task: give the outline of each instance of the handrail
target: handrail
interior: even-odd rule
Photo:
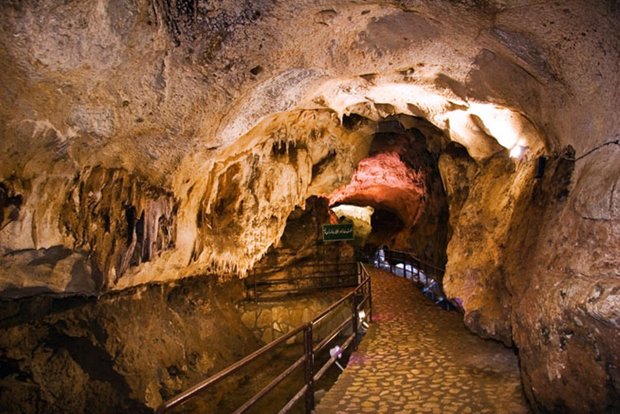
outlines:
[[[294,267],[299,268],[323,268],[321,267],[336,265],[334,266],[356,265],[357,262],[353,261],[348,262],[313,262],[298,264]],[[263,275],[261,274],[277,273],[277,272],[290,270],[290,266],[283,265],[285,266],[263,267],[256,267],[252,270],[259,274]]]
[[[303,331],[306,326],[300,326],[266,345],[253,353],[247,356],[212,376],[163,403],[157,410],[158,413],[163,412],[175,406],[179,405],[195,395],[199,393],[209,386],[214,385],[237,371],[243,367],[274,348],[287,340]]]
[[[354,291],[349,293],[343,297],[339,300],[335,302],[326,309],[323,311],[310,322],[313,326],[316,325],[322,321],[330,312],[355,294],[356,291]]]
[[[442,305],[448,306],[463,312],[462,306],[454,300],[447,298],[443,289],[443,278],[446,270],[422,260],[410,253],[402,251],[385,249],[385,260],[389,263],[391,272],[395,274],[393,262],[401,262],[405,265],[403,268],[403,275],[406,279],[410,279],[407,274],[409,272],[412,281],[422,284],[425,288],[425,294],[432,298],[438,297]],[[407,265],[411,265],[415,270],[407,269]],[[422,271],[424,275],[423,281],[420,276]],[[434,285],[432,281],[437,282]]]
[[[387,249],[388,252],[393,253],[397,253],[409,256],[420,263],[423,263],[426,267],[430,267],[443,273],[445,272],[445,269],[427,261],[419,258],[411,253],[399,250]]]
[[[356,262],[313,262],[297,265],[293,276],[272,278],[282,272],[291,273],[291,267],[259,268],[253,269],[249,277],[245,279],[246,298],[256,301],[260,299],[273,299],[278,298],[285,294],[300,294],[330,288],[344,288],[358,286],[350,279],[356,276]],[[299,283],[305,284],[301,289]]]
[[[385,249],[385,260],[389,263],[391,272],[394,273],[393,266],[394,268],[393,262],[400,262],[406,265],[410,265],[415,268],[415,272],[409,270],[412,277],[415,275],[418,282],[420,282],[427,287],[429,286],[429,275],[435,281],[441,285],[445,271],[444,269],[429,263],[417,257],[410,253],[396,250]],[[407,269],[405,265],[403,270],[403,274],[407,279]],[[420,280],[421,273],[425,276],[424,281]]]
[[[314,372],[315,354],[323,349],[349,327],[351,327],[351,333],[342,344],[341,350],[345,350],[352,345],[356,348],[360,338],[360,328],[361,322],[358,310],[368,304],[368,319],[372,322],[372,304],[370,274],[362,263],[358,263],[358,284],[355,289],[331,305],[311,321],[287,333],[233,364],[163,403],[157,408],[156,413],[163,413],[183,403],[192,398],[251,363],[263,355],[297,335],[303,332],[304,336],[304,355],[298,359],[241,406],[235,413],[244,413],[298,368],[305,363],[305,379],[303,387],[287,403],[280,412],[285,413],[305,394],[305,413],[310,414],[314,407],[314,384],[335,361],[336,357],[331,357],[316,373]],[[314,347],[313,327],[320,323],[333,311],[350,299],[352,300],[351,313],[351,319],[340,324]]]

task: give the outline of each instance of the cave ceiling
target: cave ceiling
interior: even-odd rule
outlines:
[[[570,143],[580,152],[606,140],[609,129],[603,108],[616,91],[603,85],[617,85],[617,61],[605,57],[617,51],[617,37],[606,35],[615,26],[612,6],[585,7],[581,1],[562,4],[517,2],[354,2],[180,1],[175,3],[115,0],[95,2],[2,2],[0,144],[4,156],[0,168],[8,198],[21,196],[21,219],[3,224],[0,242],[5,250],[48,248],[57,245],[84,248],[85,254],[104,249],[94,267],[103,269],[101,286],[125,286],[118,273],[126,273],[131,249],[91,235],[98,232],[71,216],[97,189],[81,195],[75,187],[92,185],[92,167],[107,169],[110,182],[99,184],[120,189],[118,175],[153,188],[153,195],[137,201],[110,200],[112,215],[130,208],[157,216],[145,206],[167,196],[167,211],[174,212],[174,236],[154,237],[167,264],[183,274],[204,270],[209,266],[246,269],[280,236],[288,213],[312,194],[327,194],[349,179],[356,163],[366,156],[373,121],[400,114],[425,118],[451,139],[464,145],[474,159],[481,162],[505,149],[521,146],[538,155]],[[236,217],[238,240],[255,240],[244,248],[231,248],[209,229],[216,214]],[[341,120],[354,113],[370,121],[353,132],[342,127]],[[151,280],[162,267],[147,265],[130,284]],[[268,165],[262,177],[284,176],[280,183],[268,183],[255,172]],[[284,157],[271,150],[275,142],[286,145]],[[583,101],[590,107],[600,106],[595,114],[585,115]],[[231,195],[237,189],[249,189],[250,195],[239,197]],[[267,205],[278,205],[273,214],[266,212]],[[72,193],[73,207],[65,197]]]
[[[70,266],[94,276],[86,284],[74,283],[75,289],[113,288],[208,271],[246,271],[282,235],[287,215],[312,195],[327,195],[349,181],[359,161],[367,157],[376,121],[402,115],[424,118],[447,138],[462,145],[479,165],[516,147],[527,149],[531,158],[571,145],[578,155],[609,140],[617,129],[615,110],[606,104],[616,98],[618,81],[617,12],[612,3],[602,2],[595,7],[581,1],[532,3],[525,1],[447,2],[394,1],[344,2],[193,1],[159,2],[113,0],[93,2],[2,2],[0,34],[0,135],[3,211],[0,244],[4,252],[47,249],[59,245],[72,249]],[[56,280],[59,272],[46,268],[39,285],[62,291],[68,288],[70,279]],[[28,275],[21,277],[3,276],[2,287],[28,287]],[[352,128],[343,127],[343,118],[357,115],[365,121]],[[115,197],[102,195],[102,189],[115,191]],[[20,259],[9,261],[19,268]]]

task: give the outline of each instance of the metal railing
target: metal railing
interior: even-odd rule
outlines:
[[[340,354],[331,356],[317,371],[315,364],[317,354],[327,348],[330,343],[343,334],[350,332],[339,347],[340,353],[351,347],[356,348],[361,337],[361,327],[363,323],[364,314],[366,313],[369,323],[372,319],[372,297],[370,275],[363,264],[359,263],[357,275],[359,283],[355,289],[331,305],[311,321],[285,334],[244,358],[221,371],[161,404],[155,412],[160,413],[165,413],[202,393],[213,386],[274,349],[299,335],[303,335],[304,350],[302,355],[287,368],[237,409],[234,414],[245,413],[260,400],[267,395],[298,368],[304,366],[304,384],[290,400],[280,409],[279,414],[288,412],[303,396],[305,403],[305,413],[310,414],[314,408],[314,385],[336,361]],[[322,338],[314,337],[315,327],[325,320],[336,310],[350,300],[351,318],[345,320]]]
[[[443,278],[445,273],[444,269],[435,265],[418,258],[411,253],[395,250],[384,249],[385,261],[390,268],[390,272],[406,278],[423,287],[422,291],[428,297],[436,301],[445,309],[455,309],[463,313],[462,305],[454,300],[447,298],[443,289]]]
[[[419,258],[410,253],[402,251],[385,249],[385,260],[389,263],[391,272],[395,273],[395,268],[399,262],[403,264],[403,276],[408,279],[411,279],[427,287],[434,281],[441,285],[443,281],[443,277],[446,270]]]
[[[257,301],[263,299],[273,299],[288,295],[299,295],[309,293],[314,291],[327,289],[353,287],[357,286],[357,262],[337,262],[331,263],[319,262],[285,267],[261,268],[254,269],[245,281],[246,299]]]

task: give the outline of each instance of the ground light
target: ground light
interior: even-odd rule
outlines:
[[[364,309],[363,309],[359,311],[358,315],[359,319],[361,322],[362,326],[366,329],[370,328],[369,327],[368,323],[364,320],[366,318],[366,314]]]
[[[342,370],[340,371],[344,371],[344,368],[338,363],[337,359],[341,358],[343,352],[340,346],[336,345],[336,346],[330,349],[330,357],[334,359],[336,359],[335,364]]]

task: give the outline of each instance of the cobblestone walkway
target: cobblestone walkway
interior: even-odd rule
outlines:
[[[357,351],[352,354],[348,366],[333,386],[321,399],[315,412],[319,414],[342,413],[470,413],[474,414],[529,413],[521,388],[517,359],[513,352],[498,343],[484,340],[471,333],[464,327],[460,313],[444,311],[427,299],[409,281],[378,269],[370,268],[372,272],[373,300],[374,312],[373,323]]]

